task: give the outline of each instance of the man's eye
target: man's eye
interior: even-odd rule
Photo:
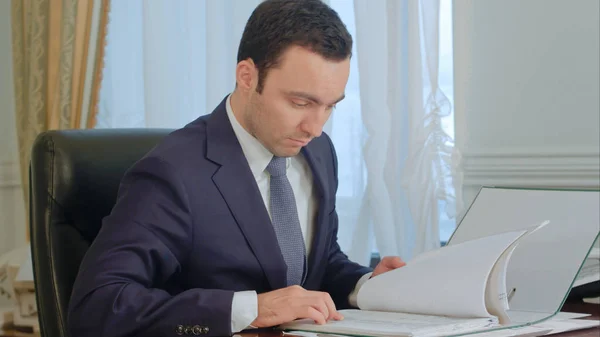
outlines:
[[[306,107],[310,104],[309,103],[303,102],[296,102],[292,101],[292,104],[298,107]]]

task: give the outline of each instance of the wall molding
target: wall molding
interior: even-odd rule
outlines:
[[[21,186],[21,181],[19,175],[19,166],[18,162],[14,161],[0,161],[0,188],[12,188]]]
[[[543,148],[520,148],[515,150],[508,148],[497,148],[488,150],[466,151],[463,155],[462,166],[464,175],[462,183],[466,186],[480,185],[540,187],[575,188],[600,188],[600,148],[557,148],[545,147]]]

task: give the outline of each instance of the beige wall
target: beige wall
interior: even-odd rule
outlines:
[[[461,0],[454,2],[455,98],[456,132],[457,144],[464,157],[465,200],[468,204],[481,185],[511,185],[539,187],[551,187],[598,188],[600,184],[600,117],[599,24],[600,2],[596,0]]]

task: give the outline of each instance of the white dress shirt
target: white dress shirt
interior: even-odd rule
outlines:
[[[306,248],[307,258],[310,252],[318,206],[314,186],[312,172],[303,155],[299,154],[295,156],[287,158],[287,176],[292,187],[296,202],[299,220]],[[234,132],[240,144],[256,182],[267,210],[271,217],[269,204],[270,194],[269,181],[270,177],[265,169],[273,157],[272,153],[268,150],[255,138],[245,130],[237,120],[233,112],[230,101],[230,95],[226,101],[226,111]],[[233,299],[231,324],[233,334],[249,327],[258,315],[257,295],[256,291],[235,292]],[[370,273],[360,279],[349,299],[351,305],[356,306],[356,297],[358,289],[370,277]]]

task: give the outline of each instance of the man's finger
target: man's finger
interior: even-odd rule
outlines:
[[[326,304],[324,302],[320,297],[316,296],[307,296],[309,297],[305,297],[302,301],[299,301],[300,306],[303,308],[307,307],[311,307],[318,311],[326,322],[329,316],[329,311]]]
[[[393,269],[399,268],[404,266],[407,264],[398,257],[391,257],[387,259],[386,259],[385,263],[386,267]]]
[[[325,320],[326,321],[328,320],[330,315],[330,311],[326,303],[319,298],[315,298],[313,301],[313,305],[312,306],[320,312],[322,313]]]
[[[323,292],[319,292],[319,294],[322,298],[327,306],[329,313],[328,320],[334,319],[339,320],[341,319],[339,317],[342,315],[338,313],[334,303],[329,293]]]
[[[332,318],[332,319],[337,320],[339,321],[344,319],[344,316],[340,313],[336,311]]]
[[[317,324],[322,325],[326,323],[326,320],[322,313],[314,308],[310,306],[306,306],[308,307],[304,307],[304,311],[303,315],[301,315],[297,318],[307,318],[311,319]]]

